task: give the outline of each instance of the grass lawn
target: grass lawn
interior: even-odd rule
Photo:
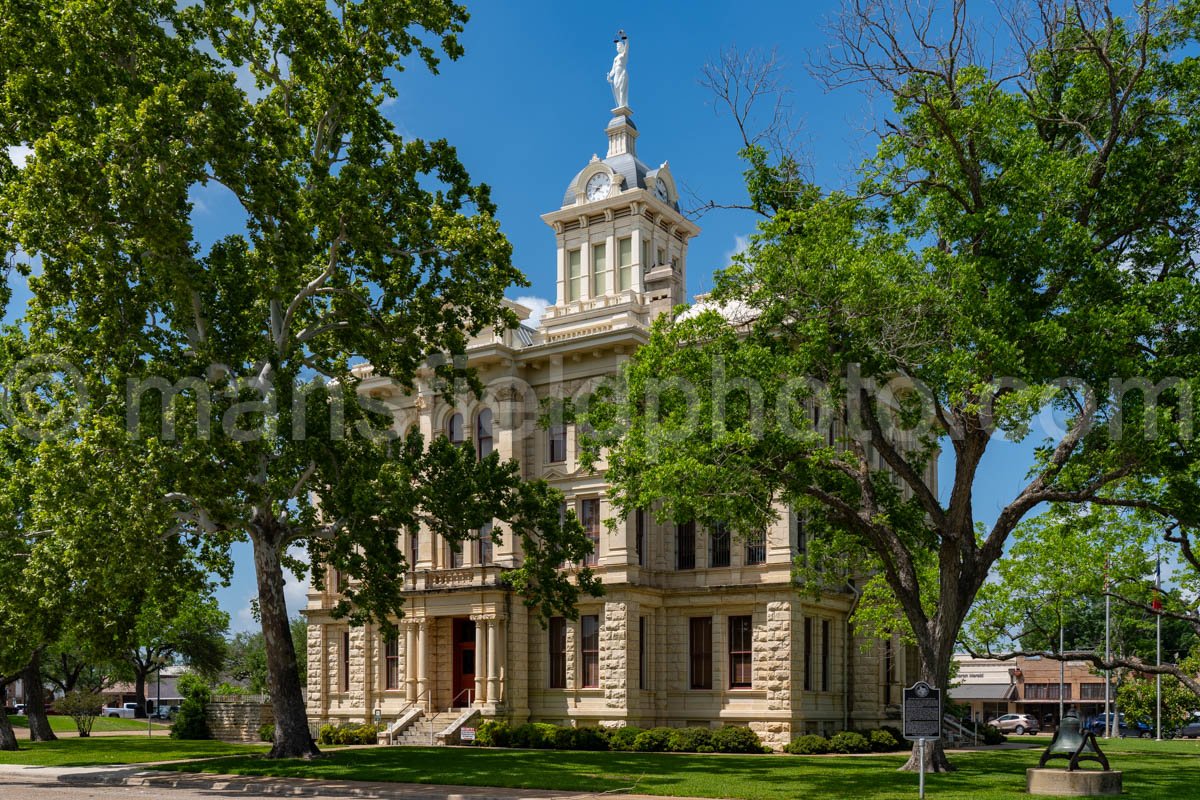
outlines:
[[[606,791],[751,800],[793,800],[798,797],[913,799],[917,792],[917,775],[895,772],[905,759],[903,754],[845,757],[759,756],[579,752],[445,748],[378,748],[334,752],[314,761],[268,761],[260,757],[221,758],[201,763],[167,766],[162,769],[244,775],[553,789],[597,793]],[[1200,742],[1143,742],[1130,740],[1105,748],[1116,769],[1124,770],[1125,795],[1142,800],[1193,798],[1200,783]],[[927,775],[928,796],[944,800],[1006,800],[1024,792],[1026,768],[1036,766],[1041,750],[995,750],[951,755],[958,770],[948,775]]]
[[[135,732],[140,731],[144,733],[147,729],[147,721],[116,718],[98,717],[94,722],[92,730],[96,732],[124,731]],[[74,734],[77,730],[74,722],[69,716],[55,715],[47,716],[52,730],[56,733],[69,733]],[[25,716],[14,715],[9,718],[14,727],[28,728],[28,721]],[[154,730],[168,729],[170,724],[151,723]]]
[[[21,742],[21,749],[15,752],[0,751],[0,764],[21,764],[41,766],[64,767],[131,764],[178,759],[193,759],[265,752],[266,745],[241,745],[210,741],[178,741],[163,737],[118,736],[80,739],[68,738],[46,743]]]

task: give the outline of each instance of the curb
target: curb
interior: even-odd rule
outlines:
[[[366,785],[350,781],[334,783],[315,779],[214,775],[199,773],[181,773],[146,770],[107,770],[101,771],[61,773],[57,777],[57,781],[78,786],[121,786],[142,788],[185,789],[232,792],[283,797],[352,797],[367,800],[543,800],[557,798],[564,800],[597,797],[591,794],[565,793],[546,790],[519,789],[499,792],[493,787],[474,787],[409,784],[382,785],[373,783]]]

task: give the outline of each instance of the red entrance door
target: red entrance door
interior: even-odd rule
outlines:
[[[451,706],[455,708],[469,707],[474,701],[475,662],[476,658],[475,645],[476,623],[471,619],[457,618],[453,620],[453,658],[454,662],[453,677],[453,688],[454,694]]]

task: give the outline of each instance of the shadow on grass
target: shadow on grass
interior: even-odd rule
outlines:
[[[738,756],[433,748],[380,748],[336,752],[312,761],[269,761],[261,757],[220,758],[193,765],[174,765],[165,769],[259,776],[483,786],[589,792],[624,792],[749,800],[782,800],[800,795],[842,798],[906,798],[915,796],[917,775],[896,771],[906,758],[905,754],[836,758],[780,756]],[[1038,752],[1025,750],[958,754],[951,759],[958,768],[954,773],[927,776],[927,789],[939,797],[987,800],[1023,794],[1026,768],[1037,765]],[[1138,798],[1181,798],[1193,796],[1200,779],[1199,760],[1174,754],[1152,755],[1122,755],[1114,766],[1125,771],[1125,795]]]

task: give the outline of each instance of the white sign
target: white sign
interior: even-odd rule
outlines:
[[[465,727],[461,729],[461,740],[465,742],[470,741],[474,741],[476,737],[476,728]]]

